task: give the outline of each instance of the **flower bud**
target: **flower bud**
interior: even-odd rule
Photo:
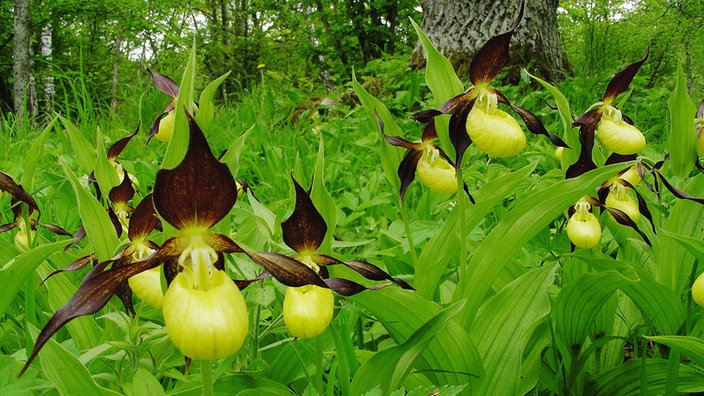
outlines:
[[[416,168],[418,177],[429,189],[445,194],[451,194],[457,191],[457,187],[456,170],[448,161],[440,156],[438,149],[429,146],[425,148]]]
[[[627,155],[636,154],[643,150],[646,144],[645,136],[635,127],[625,122],[622,116],[621,111],[612,106],[607,105],[603,112],[596,130],[596,135],[604,146],[612,152],[622,155]]]
[[[163,303],[163,314],[168,336],[181,352],[192,359],[209,360],[222,358],[232,355],[240,349],[248,332],[248,317],[244,298],[235,284],[223,271],[216,270],[212,275],[209,289],[195,289],[193,276],[190,269],[186,268],[175,277],[167,291]]]
[[[166,116],[162,117],[159,123],[158,133],[154,137],[160,141],[165,142],[171,141],[170,140],[173,132],[176,115],[175,109],[168,112]]]
[[[695,303],[699,305],[704,307],[704,272],[700,275],[699,275],[692,286],[691,291],[692,297]]]
[[[136,296],[150,306],[161,309],[163,306],[164,295],[162,291],[161,280],[161,266],[159,266],[142,272],[129,278],[128,282],[131,290],[133,291]]]
[[[466,129],[473,143],[483,152],[489,155],[499,157],[506,157],[516,155],[522,151],[526,143],[526,138],[518,122],[510,115],[497,107],[497,95],[488,91],[480,93],[467,117]]]
[[[322,333],[328,326],[333,317],[334,299],[331,289],[323,288],[313,285],[308,285],[300,287],[289,287],[286,292],[283,305],[283,313],[284,321],[291,334],[299,338],[312,338]]]
[[[579,248],[591,248],[595,246],[599,243],[601,236],[601,227],[599,222],[595,215],[589,211],[591,206],[586,200],[582,199],[575,204],[575,212],[569,219],[566,229],[568,237],[572,243]]]
[[[638,208],[638,204],[627,194],[625,187],[619,184],[613,184],[604,203],[607,207],[618,209],[625,213],[630,218],[635,222],[639,220],[641,215]]]

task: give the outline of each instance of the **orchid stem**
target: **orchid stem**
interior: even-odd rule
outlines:
[[[464,279],[467,270],[466,253],[466,238],[467,232],[465,229],[465,202],[462,195],[464,192],[464,186],[461,166],[457,170],[457,182],[458,186],[457,193],[457,201],[459,216],[459,258],[459,275],[460,279]]]
[[[202,391],[202,396],[214,396],[214,386],[213,381],[211,361],[209,360],[201,360],[200,363],[201,369]]]
[[[323,395],[324,387],[323,380],[324,369],[323,366],[323,343],[321,335],[316,337],[316,367],[317,369],[315,381],[315,387],[319,395]]]
[[[415,268],[417,264],[418,258],[415,247],[415,244],[412,236],[410,224],[408,218],[408,214],[405,208],[401,202],[401,215],[404,226],[404,228],[407,238],[413,266]]]

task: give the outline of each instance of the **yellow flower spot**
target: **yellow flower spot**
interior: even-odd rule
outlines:
[[[515,155],[521,152],[525,146],[526,139],[521,127],[515,119],[497,106],[498,100],[497,95],[487,90],[481,90],[467,118],[466,129],[473,143],[483,152],[489,155],[499,157],[506,157]]]
[[[645,136],[635,127],[625,122],[622,115],[621,111],[610,105],[604,105],[602,108],[602,115],[596,130],[596,135],[605,147],[611,151],[618,154],[625,155],[636,154],[643,150],[646,144]]]
[[[289,287],[286,292],[283,305],[283,315],[285,324],[293,336],[300,338],[311,338],[321,334],[328,326],[333,317],[334,297],[331,289],[323,288],[313,285],[307,285],[300,287]]]
[[[574,206],[575,212],[569,219],[566,229],[568,237],[572,243],[579,248],[591,248],[595,246],[599,243],[601,236],[601,227],[599,222],[595,215],[589,211],[592,206],[582,197]]]
[[[418,177],[426,186],[432,190],[445,194],[451,194],[457,191],[457,187],[456,170],[448,161],[439,155],[439,150],[429,145],[427,145],[424,149],[416,169]]]

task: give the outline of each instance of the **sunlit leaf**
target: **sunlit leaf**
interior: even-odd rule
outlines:
[[[213,102],[213,98],[222,82],[228,77],[231,71],[228,72],[208,84],[203,90],[200,95],[198,105],[198,111],[195,118],[198,124],[199,124],[203,131],[207,133],[209,129],[210,123],[215,113],[215,108]]]
[[[610,370],[602,372],[589,383],[583,394],[598,396],[633,396],[642,395],[645,390],[649,394],[663,394],[667,385],[670,362],[664,359],[649,358],[647,359],[632,359]],[[679,365],[677,373],[677,391],[684,393],[704,391],[704,377],[698,369],[684,365]],[[642,389],[642,383],[645,383],[646,389]]]
[[[167,169],[175,167],[183,158],[187,150],[189,139],[189,121],[185,114],[194,114],[194,96],[196,57],[195,39],[189,55],[187,64],[181,81],[180,88],[176,102],[175,117],[173,132],[170,140],[162,163],[162,167]]]
[[[670,160],[674,174],[681,179],[687,178],[697,158],[696,148],[697,142],[697,136],[693,120],[696,110],[695,104],[689,96],[685,77],[681,63],[678,67],[676,84],[668,102],[671,123],[669,136]]]

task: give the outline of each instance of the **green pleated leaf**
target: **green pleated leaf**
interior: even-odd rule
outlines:
[[[70,143],[74,152],[76,160],[85,174],[90,174],[94,169],[96,161],[96,150],[77,127],[67,119],[59,115],[58,117],[67,133],[69,138]]]
[[[177,102],[176,113],[174,124],[174,130],[162,163],[162,168],[170,169],[176,166],[183,158],[187,150],[189,139],[189,122],[186,113],[194,114],[195,105],[194,100],[195,73],[196,61],[196,47],[194,41],[181,82]]]
[[[227,164],[233,176],[237,177],[239,170],[240,165],[239,160],[241,154],[247,137],[253,129],[255,125],[250,126],[244,133],[232,141],[231,145],[221,159],[221,161]]]
[[[166,395],[161,385],[151,372],[148,371],[143,368],[138,368],[134,374],[132,381],[133,395],[146,395],[155,396]]]
[[[681,246],[697,258],[700,262],[704,262],[704,240],[694,238],[687,236],[682,235],[669,232],[666,230],[662,230],[663,234],[667,235],[669,240],[670,239],[675,242]]]
[[[650,340],[662,344],[667,345],[679,351],[687,357],[693,360],[700,365],[704,366],[704,340],[698,337],[688,336],[677,336],[673,335],[671,336],[656,336],[644,337]]]
[[[23,169],[22,177],[19,183],[28,191],[33,191],[33,183],[36,167],[38,162],[41,157],[41,153],[45,146],[49,135],[55,124],[57,118],[53,118],[34,141],[25,155],[22,169]]]
[[[119,243],[115,229],[106,211],[92,194],[83,188],[73,172],[62,160],[61,165],[71,184],[78,202],[78,209],[86,234],[94,249],[99,262],[106,261],[112,257]]]
[[[40,356],[39,354],[42,369],[44,373],[51,382],[57,389],[61,395],[114,395],[119,396],[120,393],[99,386],[91,376],[87,368],[72,354],[64,347],[55,341],[51,340],[45,346]],[[34,338],[39,334],[38,330],[28,323],[30,334]]]
[[[651,359],[632,359],[613,369],[599,373],[587,387],[582,394],[594,396],[639,396],[644,394],[653,395],[663,394],[666,388],[670,366],[670,362],[663,359],[649,358]],[[704,375],[697,369],[684,365],[679,365],[677,381],[677,392],[699,392],[704,391]],[[642,388],[644,382],[647,389]]]
[[[697,135],[693,120],[696,114],[696,108],[694,103],[687,92],[687,85],[685,76],[681,64],[679,64],[677,75],[676,84],[668,102],[668,106],[670,113],[671,125],[669,137],[670,157],[670,161],[674,174],[681,179],[687,178],[697,160],[696,146],[697,142]]]
[[[593,194],[596,187],[630,164],[622,163],[593,170],[579,177],[558,182],[541,191],[535,192],[515,205],[504,219],[499,222],[478,246],[468,264],[466,276],[458,282],[455,300],[467,299],[468,303],[463,313],[462,324],[467,327],[471,325],[477,310],[484,300],[494,281],[509,261],[522,247],[583,196]]]
[[[550,303],[547,291],[547,287],[553,284],[555,271],[558,265],[553,264],[530,271],[509,284],[479,308],[474,326],[469,332],[470,337],[475,343],[482,359],[486,374],[482,379],[482,387],[478,394],[493,395],[517,395],[521,377],[523,352],[529,339],[535,328],[550,313]]]
[[[98,129],[97,133],[96,146],[96,162],[94,166],[94,174],[100,188],[100,190],[106,194],[111,191],[113,187],[119,185],[121,181],[114,168],[107,158],[107,152],[104,146],[101,132]]]
[[[334,201],[331,195],[325,187],[324,178],[325,154],[323,139],[319,139],[319,150],[316,159],[315,168],[310,193],[310,197],[315,206],[322,216],[327,226],[327,232],[318,250],[322,253],[330,253],[334,234],[337,223],[337,209]]]
[[[681,299],[669,288],[657,282],[649,272],[644,269],[640,265],[604,256],[596,256],[587,251],[574,252],[574,256],[593,267],[601,271],[615,270],[628,279],[638,278],[636,282],[620,288],[636,305],[641,312],[645,321],[659,334],[676,334],[686,319],[686,311]]]
[[[430,300],[436,292],[441,279],[447,268],[450,261],[457,257],[459,250],[459,206],[456,206],[450,214],[441,228],[433,235],[423,249],[415,269],[416,276],[414,282],[414,286],[419,293]],[[538,163],[534,162],[516,171],[503,175],[487,183],[477,191],[473,193],[476,203],[465,209],[465,216],[464,227],[468,230],[472,229],[500,202],[508,195],[512,193],[518,184],[528,178]]]
[[[195,119],[203,131],[207,134],[210,123],[215,113],[215,107],[213,101],[214,96],[222,82],[228,77],[231,71],[229,71],[217,79],[209,83],[201,93],[199,98],[198,109]]]
[[[379,385],[383,394],[388,394],[399,387],[413,366],[415,361],[436,335],[441,331],[448,321],[462,309],[464,302],[459,302],[450,306],[434,316],[417,330],[403,343],[377,353],[363,365],[359,369],[353,379],[351,387],[352,394],[359,394]]]
[[[379,125],[377,117],[383,122],[384,130],[384,134],[392,136],[402,136],[403,132],[394,121],[390,113],[384,104],[367,92],[362,85],[357,82],[356,76],[353,72],[352,79],[352,86],[361,103],[374,125]],[[380,143],[378,143],[381,166],[388,181],[393,186],[398,190],[400,187],[400,182],[397,175],[397,168],[403,158],[405,150],[387,143],[383,137],[381,128],[376,128],[379,132]]]
[[[527,72],[525,73],[540,84],[553,96],[563,128],[562,138],[571,148],[576,148],[580,146],[577,130],[572,127],[573,117],[568,101],[559,89],[547,82]],[[570,149],[563,150],[561,164],[562,162],[564,170],[571,164],[575,163],[578,158],[579,154],[578,150]]]
[[[70,241],[61,241],[52,243],[43,244],[36,247],[15,257],[4,265],[0,270],[0,303],[0,318],[4,313],[17,295],[19,291],[24,285],[26,280],[47,257],[59,251],[69,244]]]
[[[434,383],[453,385],[469,384],[467,391],[476,390],[477,379],[483,377],[483,369],[481,360],[475,347],[464,329],[454,321],[449,321],[444,328],[432,340],[416,363],[415,368],[426,376]],[[349,298],[354,302],[362,306],[373,314],[385,327],[397,344],[402,344],[417,330],[443,309],[441,306],[420,296],[418,293],[393,287],[383,289],[364,292]]]
[[[434,46],[415,21],[411,19],[410,21],[422,45],[426,61],[426,71],[425,76],[426,82],[433,95],[435,102],[435,107],[438,108],[446,101],[451,98],[464,92],[464,86],[461,81],[457,76],[452,65],[447,58],[440,53]]]
[[[555,302],[553,309],[553,318],[555,330],[555,339],[565,356],[578,356],[588,333],[589,329],[601,307],[617,290],[634,283],[636,281],[627,278],[615,271],[605,271],[598,273],[587,273],[581,276],[563,288]]]

